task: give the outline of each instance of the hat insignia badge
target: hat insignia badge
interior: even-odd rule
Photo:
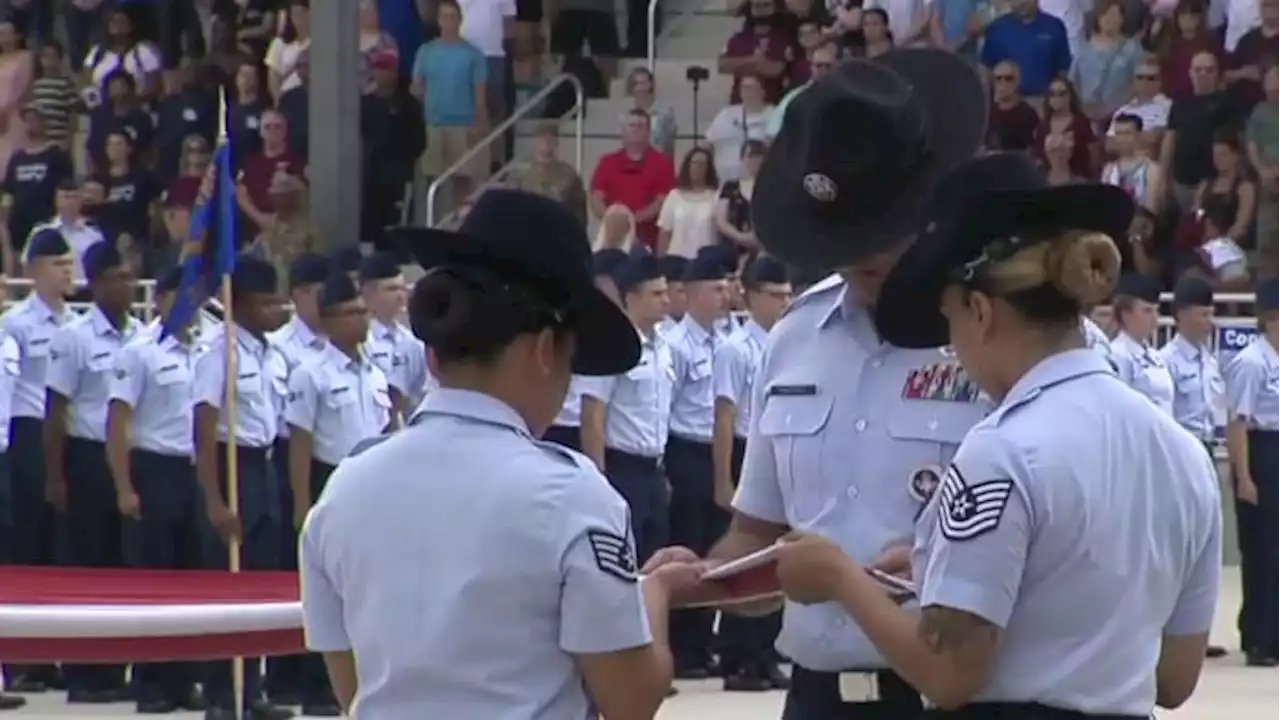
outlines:
[[[838,188],[835,182],[829,176],[819,173],[808,173],[803,179],[803,186],[807,194],[819,202],[828,203],[832,202],[837,198]]]

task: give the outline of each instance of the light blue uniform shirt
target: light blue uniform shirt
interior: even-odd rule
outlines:
[[[1202,441],[1214,440],[1215,428],[1226,426],[1225,382],[1212,348],[1205,344],[1196,347],[1179,333],[1158,351],[1170,370],[1174,385],[1173,414],[1178,423]]]
[[[169,456],[194,457],[193,431],[195,398],[194,389],[196,359],[202,350],[195,344],[185,344],[172,334],[159,341],[157,334],[141,333],[122,349],[115,359],[113,372],[108,382],[108,401],[120,401],[132,410],[130,439],[133,448]]]
[[[225,332],[218,335],[196,362],[195,405],[205,404],[220,411],[217,428],[218,442],[234,441],[239,445],[252,448],[265,448],[272,445],[277,435],[279,397],[284,379],[278,372],[283,363],[279,355],[261,340],[237,325],[230,337],[235,344],[236,376],[233,380],[236,396],[236,417],[234,438],[229,439],[226,414],[224,410],[224,389],[227,382],[225,356],[228,336]]]
[[[674,380],[674,367],[670,348],[663,337],[656,332],[646,339],[641,333],[641,356],[638,364],[626,374],[601,377],[581,377],[580,388],[583,396],[595,399],[606,405],[605,442],[608,448],[635,455],[652,458],[663,456],[668,436]]]
[[[716,400],[725,399],[735,406],[734,436],[745,439],[749,433],[752,416],[752,391],[768,337],[768,333],[752,319],[744,325],[716,350],[713,360],[713,392]]]
[[[715,350],[724,340],[716,328],[707,329],[700,326],[689,314],[664,338],[670,347],[674,377],[669,428],[671,435],[697,442],[708,443],[712,441],[714,415],[713,360]]]
[[[1209,631],[1214,618],[1221,563],[1221,517],[1217,472],[1203,446],[1166,414],[1124,387],[1101,359],[1084,348],[1055,355],[1036,365],[1015,384],[998,408],[966,437],[938,492],[917,523],[913,565],[922,607],[939,606],[970,612],[1003,629],[989,682],[971,702],[1034,702],[1083,713],[1149,716],[1156,700],[1156,668],[1163,635],[1195,635]]]
[[[97,306],[93,305],[89,310],[58,330],[52,337],[46,376],[46,387],[67,399],[67,436],[105,443],[108,383],[113,374],[116,358],[124,347],[143,329],[141,323],[130,316],[122,330],[116,328]]]
[[[1277,359],[1277,352],[1263,336],[1259,336],[1230,360],[1226,374],[1227,405],[1230,419],[1243,419],[1250,429],[1269,430],[1274,431],[1280,429],[1280,381],[1280,363]]]
[[[45,413],[46,388],[45,379],[54,332],[77,316],[66,307],[60,312],[55,312],[33,292],[0,317],[0,328],[18,343],[20,375],[14,390],[12,413],[14,417],[34,418],[43,420]]]
[[[313,330],[295,314],[286,324],[276,331],[267,335],[268,343],[279,355],[285,366],[286,383],[298,368],[318,359],[328,345],[324,337]],[[287,438],[289,434],[289,424],[286,420],[287,403],[280,403],[280,418],[277,429],[280,438]]]
[[[582,377],[574,374],[571,378],[564,402],[561,409],[552,424],[556,426],[567,427],[581,427],[581,393]]]
[[[1111,340],[1097,323],[1090,318],[1081,316],[1081,329],[1087,346],[1109,362],[1107,364],[1114,366],[1111,349]]]
[[[386,430],[390,422],[392,405],[387,380],[383,372],[363,357],[357,362],[331,344],[327,344],[325,350],[317,354],[314,360],[295,369],[289,380],[289,392],[285,418],[289,425],[311,433],[313,440],[313,457],[323,463],[336,466],[362,441],[376,436]]]
[[[318,652],[354,650],[360,683],[351,716],[387,719],[581,720],[589,716],[589,703],[573,655],[611,652],[648,645],[652,640],[636,571],[626,503],[585,456],[550,442],[536,441],[514,409],[487,395],[445,388],[428,396],[408,427],[341,463],[304,525],[300,542],[301,591],[307,647]]]
[[[409,408],[418,406],[427,393],[437,385],[431,376],[427,366],[425,345],[409,329],[398,323],[387,325],[374,318],[370,324],[369,335],[365,345],[366,352],[371,361],[384,373],[391,387],[407,399]]]
[[[910,543],[915,518],[969,428],[982,418],[990,405],[979,401],[977,388],[967,380],[950,352],[939,349],[906,350],[882,344],[867,311],[846,298],[846,284],[839,276],[831,276],[802,294],[769,334],[752,394],[752,421],[740,482],[733,503],[735,510],[757,519],[823,535],[859,563],[870,564],[889,546]],[[838,604],[801,605],[788,602],[777,647],[804,669],[836,671],[887,667],[880,654]]]
[[[15,391],[21,375],[20,349],[16,340],[8,336],[3,336],[0,340],[0,452],[6,452],[10,444],[10,435],[9,422],[12,416]]]
[[[1167,364],[1161,354],[1148,344],[1136,341],[1128,333],[1121,331],[1111,343],[1112,359],[1117,374],[1123,382],[1146,397],[1159,408],[1172,416],[1175,391],[1173,377]]]

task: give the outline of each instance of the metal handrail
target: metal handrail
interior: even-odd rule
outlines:
[[[575,169],[580,175],[582,171],[584,138],[585,89],[581,81],[572,74],[564,73],[555,78],[495,128],[484,138],[465,153],[430,184],[426,196],[426,227],[435,227],[435,198],[441,186],[478,156],[481,151],[487,151],[490,145],[537,107],[555,90],[566,82],[572,84],[575,94]]]
[[[656,28],[657,10],[659,0],[649,0],[647,7],[647,66],[651,75],[656,73],[656,61],[657,57],[656,48],[657,35]]]
[[[132,303],[133,312],[144,321],[150,322],[155,316],[156,281],[152,279],[138,279],[136,283],[136,290],[140,291],[142,297]],[[32,279],[19,277],[20,278],[8,278],[3,281],[5,293],[13,289],[24,289],[30,292],[34,286]],[[82,310],[88,307],[88,303],[68,303],[74,310]],[[79,280],[73,284],[78,289],[86,289],[87,281]],[[3,304],[6,306],[12,302],[11,298],[6,297]]]

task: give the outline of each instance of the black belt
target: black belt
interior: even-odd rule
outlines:
[[[660,471],[663,466],[663,459],[661,455],[652,457],[606,447],[605,452],[605,468],[615,467],[619,463],[634,467],[642,467],[647,470]]]
[[[1140,715],[1108,714],[1093,714],[1051,707],[1039,703],[999,702],[981,702],[966,705],[954,710],[929,709],[924,712],[921,720],[1150,720],[1150,716]]]
[[[256,447],[237,444],[235,447],[236,456],[239,458],[252,461],[264,461],[268,459],[275,445],[270,445],[262,447]],[[218,446],[219,458],[225,456],[225,449],[228,443],[223,442],[219,442]]]

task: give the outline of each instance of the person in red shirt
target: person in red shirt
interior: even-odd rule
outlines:
[[[1019,92],[1019,69],[1015,62],[1006,60],[995,65],[991,71],[992,87],[992,102],[990,113],[987,147],[991,149],[1018,151],[1026,151],[1032,148],[1040,122],[1039,113],[1024,100]]]
[[[591,211],[597,219],[602,218],[609,207],[615,204],[623,205],[633,213],[636,221],[636,237],[652,251],[657,238],[656,220],[665,197],[674,188],[675,174],[673,160],[650,144],[650,118],[643,110],[633,109],[626,115],[622,138],[622,148],[601,157],[593,173],[591,183]]]
[[[303,160],[289,150],[287,145],[288,131],[287,122],[282,114],[272,108],[262,113],[260,124],[263,148],[245,158],[237,183],[237,202],[242,214],[242,221],[239,225],[239,234],[242,242],[250,241],[262,231],[270,226],[274,218],[274,205],[271,198],[270,187],[275,176],[281,173],[296,177],[305,177],[306,166]]]
[[[795,59],[795,40],[785,32],[774,0],[751,0],[748,6],[748,13],[743,29],[730,37],[718,60],[719,73],[735,76],[729,104],[737,104],[741,102],[738,89],[739,78],[745,75],[758,76],[763,80],[767,102],[777,105],[784,93],[785,72],[789,63]]]

